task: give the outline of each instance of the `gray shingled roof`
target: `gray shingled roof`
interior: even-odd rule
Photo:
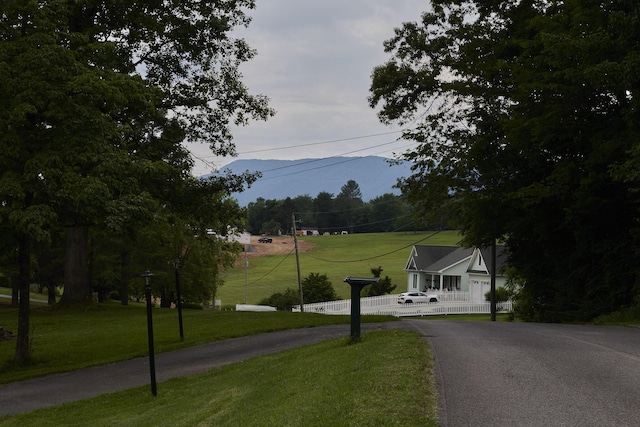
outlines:
[[[446,268],[456,264],[464,260],[469,258],[473,254],[474,248],[467,248],[458,247],[456,250],[448,254],[430,266],[428,271],[440,271]]]
[[[453,246],[425,246],[418,245],[414,246],[415,252],[413,259],[417,270],[422,271],[437,271],[441,268],[434,268],[441,264],[442,259],[453,259],[452,254],[458,253],[461,248]]]
[[[451,246],[428,246],[414,245],[415,253],[413,260],[418,271],[432,272],[436,272],[467,259],[473,254],[474,248],[467,248]],[[504,246],[498,245],[496,248],[496,253],[497,273],[502,270],[506,262],[506,255]],[[491,266],[491,247],[480,250],[488,268]]]

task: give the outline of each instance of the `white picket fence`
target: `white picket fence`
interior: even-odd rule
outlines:
[[[436,303],[397,304],[397,295],[389,295],[360,298],[361,314],[366,315],[390,315],[398,317],[459,314],[470,314],[491,313],[490,303],[470,303],[469,292],[446,292],[438,294],[440,301]],[[310,304],[304,304],[304,312],[340,315],[350,314],[351,306],[351,299]],[[512,302],[497,303],[497,313],[512,311]],[[293,311],[300,311],[300,306],[294,306]]]

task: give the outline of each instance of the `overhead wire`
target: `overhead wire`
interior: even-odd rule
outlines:
[[[255,284],[270,274],[278,267],[291,255],[295,248],[293,248],[286,254],[285,254],[283,258],[268,271],[265,273],[260,277],[247,284],[247,286],[250,286]]]
[[[331,156],[321,158],[311,159],[293,164],[270,169],[262,171],[260,171],[264,173],[294,167],[316,162],[328,159],[345,156],[351,154],[371,149],[396,143],[399,141],[395,140],[393,141],[384,143],[365,148],[360,149],[347,152]],[[305,171],[310,170],[306,169]]]
[[[331,159],[336,158],[336,159],[341,158],[346,155],[355,153],[386,145],[394,144],[399,141],[395,141],[389,142],[370,147],[365,148],[344,153],[333,156],[307,160],[302,162],[297,162],[294,164],[288,165],[266,170],[259,172],[265,173],[288,168],[301,166],[307,164]],[[288,173],[275,176],[263,177],[259,179],[262,181],[280,178],[304,173],[324,168],[335,166],[340,164],[359,160],[359,157],[350,157],[333,163],[319,166],[312,168],[307,168],[303,170]],[[414,144],[409,144],[404,146],[405,148]],[[374,156],[379,153],[373,153]]]
[[[254,150],[241,152],[238,153],[239,155],[273,151],[295,148],[311,146],[326,144],[331,143],[348,141],[352,140],[363,139],[372,137],[388,135],[397,133],[404,132],[404,130],[395,131],[375,134],[360,136],[343,138],[325,141],[316,142],[299,144],[282,147],[275,147],[267,149]]]
[[[378,255],[370,257],[360,259],[352,260],[333,260],[325,259],[318,257],[312,255],[308,253],[304,255],[319,261],[334,263],[350,263],[368,261],[374,259],[380,258],[400,251],[415,245],[436,235],[442,231],[440,229],[434,233],[424,238],[410,244],[404,246],[400,248]]]
[[[245,151],[236,153],[239,155],[252,154],[261,152],[278,151],[278,150],[295,148],[326,144],[375,137],[405,132],[408,129],[401,129],[401,130],[382,133],[336,139],[332,140],[292,145],[284,147],[277,147],[266,149]],[[400,141],[400,138],[393,141],[344,153],[311,160],[312,161],[318,161],[343,156],[354,153],[364,151],[382,146],[389,145]],[[200,161],[210,168],[215,169],[217,168],[215,164],[206,159],[210,157],[218,157],[213,155],[209,156],[196,155],[191,151],[190,153],[192,157]],[[281,167],[283,168],[290,167],[295,165]],[[272,169],[277,171],[278,168]],[[267,172],[272,170],[262,171]]]

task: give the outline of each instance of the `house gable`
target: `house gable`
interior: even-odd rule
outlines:
[[[491,275],[492,263],[491,247],[481,249],[477,248],[474,251],[467,269],[467,273],[472,274],[487,275]],[[502,245],[496,245],[496,275],[502,275],[505,266],[506,256],[505,247]]]
[[[415,261],[415,257],[417,256],[416,247],[414,246],[409,257],[405,266],[405,270],[407,271],[412,270],[418,270],[418,268]]]
[[[489,275],[489,270],[487,264],[480,250],[475,249],[471,258],[469,264],[467,268],[467,273],[474,274]]]

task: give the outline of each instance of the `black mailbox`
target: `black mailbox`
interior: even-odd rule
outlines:
[[[360,293],[363,287],[370,284],[378,282],[380,278],[369,278],[348,276],[343,280],[351,286],[351,342],[357,342],[360,338]]]

